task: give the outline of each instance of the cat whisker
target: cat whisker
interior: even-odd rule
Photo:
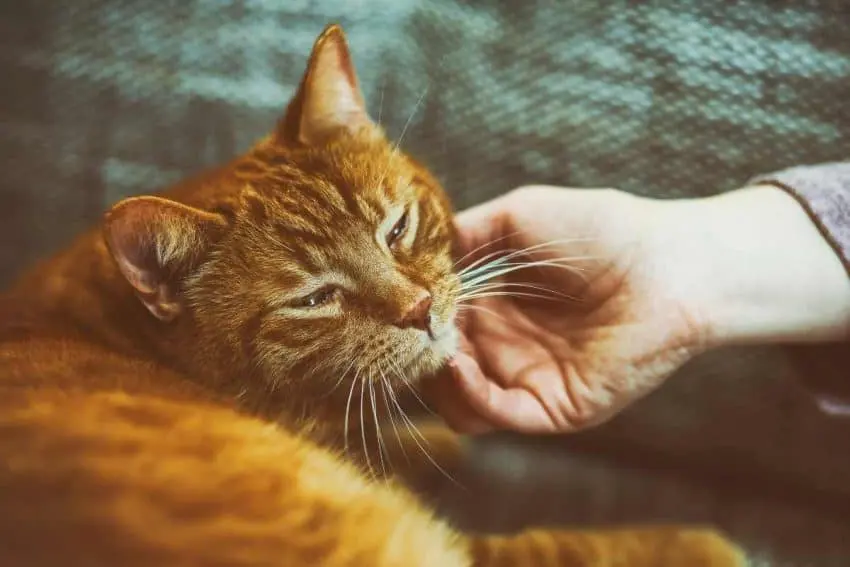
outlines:
[[[372,465],[371,459],[369,456],[368,447],[366,439],[364,412],[364,398],[366,387],[366,382],[365,379],[361,385],[360,402],[360,425],[362,445],[363,452],[369,472],[373,479],[377,477]],[[371,374],[368,380],[371,381]]]
[[[559,239],[536,244],[520,249],[497,250],[475,261],[458,272],[458,275],[464,275],[487,261],[492,257],[508,252],[495,261],[506,261],[511,258],[556,245],[571,244],[579,242],[594,240],[591,238],[585,238],[575,237],[577,238]],[[516,232],[501,238],[502,239],[506,238],[518,233]],[[496,242],[501,239],[497,239],[491,242]]]
[[[458,308],[461,313],[464,310],[479,310],[487,314],[497,318],[504,322],[508,322],[503,316],[496,312],[491,309],[478,305],[468,304],[470,303],[459,304]]]
[[[502,282],[498,281],[479,284],[461,292],[456,299],[457,303],[461,304],[479,298],[497,295],[504,296],[526,297],[567,303],[574,302],[580,302],[581,298],[573,296],[535,284],[512,282]]]
[[[422,102],[428,91],[428,87],[425,88],[415,104],[413,109],[406,122],[398,139],[395,144],[394,152],[396,155],[399,151],[403,140],[409,126],[418,109]]]
[[[396,397],[392,391],[390,391],[390,398],[398,412],[403,424],[407,430],[409,437],[413,438],[413,434],[407,418],[403,410]]]
[[[376,430],[376,439],[382,474],[383,478],[387,479],[387,471],[384,459],[384,454],[385,450],[384,441],[378,418],[377,406],[374,388],[374,383],[371,379],[369,382],[369,391],[374,422]],[[387,454],[387,460],[389,463],[389,454]]]
[[[390,388],[387,391],[393,403],[398,411],[403,423],[406,427],[412,439],[423,454],[436,469],[450,481],[461,489],[466,488],[462,485],[434,460],[430,453],[425,448],[420,441],[420,438],[427,446],[427,439],[421,433],[414,423],[406,413],[399,402],[394,390]],[[403,381],[402,377],[398,377]]]
[[[483,273],[505,263],[510,259],[509,255],[519,251],[515,249],[506,249],[489,253],[465,267],[457,273],[458,277],[463,281],[470,277],[474,277],[478,274]]]
[[[489,263],[502,263],[517,257],[546,249],[550,247],[566,244],[574,244],[586,239],[574,238],[569,239],[552,240],[521,248],[509,248],[500,250],[496,250],[485,255],[466,266],[458,273],[462,274],[466,274]]]
[[[489,282],[471,286],[468,290],[464,289],[460,296],[462,298],[476,293],[502,289],[513,288],[528,289],[548,293],[565,300],[574,301],[580,301],[580,298],[567,294],[542,286],[534,284],[517,282]]]
[[[454,262],[453,266],[457,266],[469,257],[480,251],[486,247],[520,234],[518,230],[500,237],[492,240],[480,245],[472,250],[468,252]],[[484,258],[491,257],[505,251],[506,250],[497,250],[478,260],[473,265],[479,263]]]
[[[544,295],[524,292],[514,292],[504,291],[502,292],[494,291],[475,294],[472,294],[459,300],[461,302],[490,297],[501,297],[524,298],[562,302],[566,301],[562,299]]]
[[[576,257],[565,257],[551,260],[543,260],[527,262],[521,262],[494,264],[489,271],[482,270],[481,272],[477,273],[470,279],[461,279],[462,289],[475,285],[524,269],[539,267],[551,267],[565,270],[581,278],[586,281],[583,274],[583,270],[577,267],[562,263],[562,262],[580,260],[586,258]]]
[[[357,384],[359,376],[359,368],[352,382],[347,400],[345,409],[344,430],[344,452],[348,454],[348,436],[350,420],[350,407],[355,387]]]
[[[460,488],[465,488],[434,460],[431,455],[418,439],[420,439],[427,444],[427,440],[421,433],[413,422],[406,414],[398,403],[397,399],[394,400],[401,413],[402,419],[405,422],[413,440],[430,463],[451,482]]]
[[[403,382],[413,395],[422,407],[431,415],[436,417],[435,413],[422,399],[416,390],[414,386],[407,381],[403,379]]]
[[[271,237],[277,246],[279,246],[283,249],[288,251],[289,252],[294,252],[294,250],[279,237],[276,235],[272,236]]]
[[[377,123],[380,127],[382,119],[382,112],[384,101],[384,96],[386,81],[386,79],[383,79],[381,85],[379,106],[377,119]]]
[[[407,455],[396,424],[394,412],[394,408],[390,403],[387,394],[387,390],[391,387],[386,376],[382,373],[382,384],[381,392],[387,412],[388,418],[392,427],[399,447],[407,463],[410,464],[410,461]]]
[[[422,407],[429,413],[434,416],[437,416],[426,403],[422,399],[419,395],[414,386],[413,387],[403,374],[401,369],[395,361],[392,361],[399,378],[410,391],[417,400]]]
[[[507,257],[502,257],[492,261],[460,276],[461,281],[465,286],[476,282],[481,279],[492,279],[494,273],[502,269],[534,267],[541,266],[554,266],[564,268],[576,274],[581,274],[585,269],[565,262],[573,262],[579,260],[593,259],[589,257],[565,257],[543,260],[519,261],[511,261]]]
[[[357,360],[356,356],[352,358],[345,370],[341,373],[340,377],[334,385],[327,393],[320,397],[320,399],[324,399],[330,396],[343,382],[345,378]]]
[[[392,155],[394,156],[398,155],[403,140],[409,126],[428,90],[427,86],[418,98],[416,103],[404,126],[398,139],[393,146]],[[383,184],[389,171],[391,162],[389,162],[383,172],[377,184],[379,186]],[[382,86],[381,97],[381,109],[383,104],[383,88]],[[380,117],[378,122],[380,125]]]

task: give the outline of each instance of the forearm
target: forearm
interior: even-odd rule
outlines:
[[[770,186],[756,186],[709,198],[675,201],[664,204],[664,224],[671,247],[671,270],[686,271],[677,281],[682,293],[686,293],[697,318],[703,322],[708,345],[781,342],[823,342],[847,339],[850,334],[850,278],[839,256],[798,201],[784,190]]]

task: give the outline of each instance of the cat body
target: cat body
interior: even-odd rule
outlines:
[[[392,145],[368,118],[343,33],[330,25],[315,42],[302,83],[275,131],[233,162],[197,175],[157,195],[129,198],[114,206],[99,225],[23,276],[0,300],[0,564],[19,566],[403,566],[539,565],[734,566],[744,561],[738,549],[713,531],[672,527],[602,531],[534,530],[504,537],[460,534],[434,515],[396,478],[387,478],[385,462],[423,441],[394,429],[395,444],[382,438],[381,425],[399,414],[407,391],[447,363],[457,347],[456,304],[460,283],[454,272],[452,211],[445,193],[428,170]],[[445,429],[435,429],[437,460],[458,458],[461,446]]]

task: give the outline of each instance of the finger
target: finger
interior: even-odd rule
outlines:
[[[564,432],[564,427],[557,427],[539,400],[529,391],[519,388],[504,388],[484,375],[475,360],[461,352],[455,357],[450,366],[461,390],[471,407],[485,419],[498,427],[508,428],[525,433],[539,433]]]
[[[482,418],[465,400],[454,379],[450,374],[443,373],[428,381],[428,391],[429,397],[437,412],[451,429],[458,433],[476,435],[493,431],[495,427]]]

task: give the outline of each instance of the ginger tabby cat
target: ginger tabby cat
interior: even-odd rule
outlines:
[[[373,423],[363,421],[363,404],[390,409],[409,384],[439,370],[456,349],[455,302],[460,286],[453,272],[451,208],[446,196],[428,171],[393,146],[367,115],[342,30],[330,25],[317,40],[298,91],[274,132],[237,160],[186,181],[157,196],[131,197],[114,206],[100,225],[27,274],[1,299],[0,325],[0,564],[12,566],[399,566],[631,566],[728,567],[744,564],[741,551],[711,530],[668,527],[600,531],[534,530],[509,536],[463,535],[433,515],[399,480],[375,480],[376,459],[392,458],[393,449],[375,454]],[[439,430],[444,462],[461,449],[446,430]],[[397,434],[400,447],[417,440]]]

